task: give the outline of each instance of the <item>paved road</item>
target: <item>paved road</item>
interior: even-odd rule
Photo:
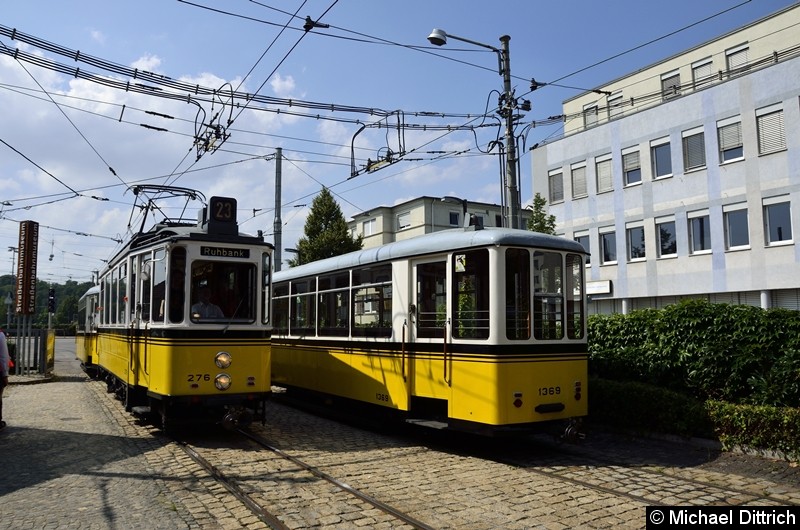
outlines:
[[[341,425],[326,426],[320,421],[274,405],[266,432],[303,456],[339,472],[357,464],[349,473],[353,483],[410,507],[416,506],[423,519],[440,528],[456,528],[445,521],[471,520],[470,528],[608,528],[613,520],[627,528],[645,527],[645,506],[650,503],[698,505],[703,503],[800,505],[800,480],[797,469],[781,461],[728,453],[710,461],[688,461],[687,447],[678,444],[608,440],[615,453],[613,463],[595,465],[586,455],[538,457],[531,463],[517,469],[483,459],[394,440]],[[248,512],[238,500],[217,485],[167,439],[123,412],[121,404],[105,393],[102,384],[87,380],[74,357],[74,341],[69,337],[56,339],[55,378],[38,382],[34,376],[14,376],[4,399],[4,416],[9,425],[0,435],[0,529],[57,528],[94,529],[266,528],[265,524]],[[274,497],[285,494],[269,487],[263,475],[248,469],[237,473],[248,474],[254,488]],[[315,527],[366,528],[354,518],[344,519],[332,514],[327,525],[318,519]],[[540,483],[531,494],[519,498],[513,484],[522,473],[527,470],[526,484]],[[379,471],[379,464],[390,466],[402,483],[376,479],[389,477]],[[448,472],[433,471],[437,465],[444,465]],[[229,458],[225,465],[235,465],[239,459]],[[502,515],[512,513],[515,519],[502,520]],[[321,434],[311,445],[311,432]],[[446,483],[437,482],[442,475],[449,477]],[[329,428],[334,435],[320,432]]]

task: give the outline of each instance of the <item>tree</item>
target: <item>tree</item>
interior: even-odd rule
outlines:
[[[555,231],[556,219],[554,215],[547,215],[545,208],[547,201],[541,194],[537,192],[533,200],[533,211],[532,216],[528,221],[527,226],[528,230],[548,234],[555,235]]]
[[[363,245],[363,236],[360,235],[355,239],[350,235],[346,221],[339,206],[328,189],[323,187],[319,195],[313,199],[310,212],[304,227],[304,236],[299,239],[297,245],[298,255],[289,261],[290,267],[311,262],[361,249]]]

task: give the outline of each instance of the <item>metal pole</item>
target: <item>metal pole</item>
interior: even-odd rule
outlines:
[[[274,247],[273,269],[276,273],[281,270],[282,227],[281,212],[281,170],[282,148],[276,148],[275,200],[274,236],[275,248]]]
[[[515,229],[519,228],[519,218],[520,208],[519,195],[517,187],[517,175],[516,144],[513,131],[514,100],[511,84],[509,45],[510,36],[505,35],[500,38],[502,46],[501,58],[504,87],[504,93],[503,110],[505,121],[506,176],[506,202],[509,207],[507,222],[507,226]]]

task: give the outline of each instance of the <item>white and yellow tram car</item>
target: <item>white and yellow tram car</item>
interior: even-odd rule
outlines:
[[[586,299],[584,286],[585,252],[580,244],[566,239],[523,230],[474,227],[437,232],[308,264],[275,273],[273,289],[272,383],[286,389],[287,396],[318,397],[320,402],[345,407],[375,406],[369,409],[395,413],[413,423],[490,435],[557,427],[567,434],[576,432],[576,425],[587,412],[587,376]]]
[[[173,419],[216,418],[228,427],[242,425],[260,413],[263,422],[265,402],[270,392],[269,316],[272,245],[263,241],[263,235],[252,236],[239,233],[236,218],[236,200],[231,198],[212,197],[196,223],[166,221],[136,235],[110,261],[99,277],[99,285],[84,296],[88,304],[94,304],[96,314],[91,319],[96,337],[96,355],[92,362],[111,390],[119,395],[128,410],[156,415],[165,425]]]

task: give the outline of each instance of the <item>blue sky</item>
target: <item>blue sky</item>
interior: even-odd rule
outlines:
[[[275,162],[268,158],[279,147],[283,150],[281,203],[284,247],[295,246],[312,201],[323,185],[331,189],[346,217],[382,205],[393,205],[421,195],[455,195],[471,201],[501,203],[500,167],[496,149],[485,154],[492,141],[504,136],[494,113],[502,86],[495,52],[451,39],[445,47],[435,48],[425,39],[433,28],[499,48],[501,36],[508,34],[514,95],[532,103],[515,130],[527,147],[561,133],[559,125],[533,125],[561,112],[561,101],[794,4],[777,0],[725,0],[654,2],[611,0],[602,3],[585,0],[484,2],[472,0],[407,1],[261,0],[137,0],[31,0],[6,4],[0,24],[59,47],[102,60],[99,67],[0,35],[0,202],[6,201],[0,221],[0,274],[10,274],[15,265],[8,247],[17,245],[18,221],[32,220],[40,223],[38,277],[44,281],[87,280],[120,246],[114,241],[127,237],[133,197],[127,186],[138,183],[167,184],[197,189],[207,197],[222,195],[238,198],[240,228],[252,233],[262,229],[272,243],[275,201]],[[9,56],[16,48],[99,77],[127,81],[131,79],[103,68],[107,63],[157,73],[185,84],[220,89],[218,103],[196,103],[130,92],[45,69]],[[230,136],[216,151],[197,155],[192,136],[207,129],[197,124],[200,106],[208,124],[216,114]],[[529,154],[522,149],[519,182],[523,205],[532,202]],[[407,152],[403,160],[374,172],[363,171],[367,160],[384,156],[388,149]],[[230,105],[224,94],[233,90],[277,99],[270,103]],[[406,127],[375,127],[383,111],[397,111],[389,121]],[[328,26],[302,31],[306,16]],[[351,151],[355,151],[356,176],[351,178]],[[531,78],[547,85],[530,92]]]

